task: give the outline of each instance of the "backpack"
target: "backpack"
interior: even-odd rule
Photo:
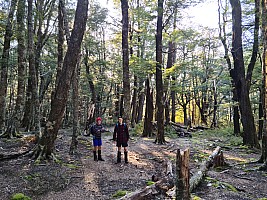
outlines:
[[[127,125],[126,124],[126,123],[123,123],[124,127],[125,130]],[[116,128],[118,128],[118,123],[116,123]]]

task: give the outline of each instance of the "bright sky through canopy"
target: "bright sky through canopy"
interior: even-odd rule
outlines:
[[[212,28],[218,28],[218,8],[217,1],[215,0],[205,0],[204,3],[201,3],[196,6],[188,8],[183,11],[184,17],[185,17],[184,22],[181,23],[185,25],[185,26],[189,26],[193,27],[202,26]],[[99,0],[100,4],[104,7],[109,9],[111,13],[109,14],[113,15],[112,12],[114,12],[114,8],[113,0]],[[120,17],[121,13],[119,13]]]
[[[193,17],[190,19],[186,20],[187,25],[190,25],[188,24],[195,26],[199,25],[212,28],[218,28],[218,10],[217,1],[214,0],[210,1],[209,0],[204,3],[202,3],[194,7],[187,9],[186,10],[187,15]]]

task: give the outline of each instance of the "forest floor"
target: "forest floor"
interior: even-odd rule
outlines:
[[[68,156],[69,148],[71,140],[71,129],[60,130],[56,143],[56,150],[57,162],[36,163],[28,157],[24,156],[15,159],[0,161],[0,199],[5,200],[9,200],[14,193],[22,193],[34,200],[63,200],[67,199],[76,200],[82,200],[86,199],[99,200],[116,199],[115,195],[120,191],[132,192],[147,186],[153,175],[159,178],[164,177],[167,160],[171,161],[175,174],[175,161],[177,149],[190,149],[190,174],[192,175],[199,166],[201,162],[207,158],[217,146],[221,146],[223,150],[227,166],[223,168],[217,169],[212,168],[208,172],[206,177],[196,189],[192,193],[191,197],[199,197],[199,199],[208,200],[212,199],[219,200],[230,200],[267,199],[267,172],[258,171],[259,164],[251,162],[258,160],[260,156],[260,151],[240,146],[240,138],[229,136],[229,133],[219,133],[219,134],[200,132],[194,132],[192,138],[186,137],[177,137],[177,135],[166,135],[167,145],[158,145],[153,143],[154,138],[150,138],[132,137],[129,143],[129,163],[116,164],[116,158],[117,150],[115,144],[110,140],[112,137],[110,132],[103,136],[103,146],[102,154],[105,161],[93,162],[92,151],[91,137],[79,136],[78,153],[76,156]],[[25,137],[20,139],[0,139],[0,154],[8,154],[20,151],[24,151],[32,145],[29,141],[29,137]],[[169,199],[171,198],[155,195],[149,199]]]

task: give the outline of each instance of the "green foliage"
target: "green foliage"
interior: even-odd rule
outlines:
[[[194,134],[193,141],[197,142],[201,142],[199,140],[204,138],[208,140],[214,141],[214,144],[218,145],[227,146],[227,145],[232,146],[238,146],[242,144],[242,137],[235,136],[233,132],[233,128],[231,127],[225,127],[223,128],[206,130],[198,134]]]
[[[128,193],[127,192],[126,190],[119,190],[114,194],[111,196],[114,198],[119,198],[124,196]]]
[[[24,179],[29,181],[37,178],[41,176],[40,175],[39,173],[35,173],[33,174],[27,175],[23,177]]]
[[[191,195],[191,199],[194,200],[201,200],[201,198],[197,196],[193,195]]]
[[[212,183],[212,186],[217,188],[220,187],[225,188],[229,190],[234,192],[238,192],[236,188],[232,185],[228,183],[219,181],[215,179],[210,177],[206,177],[206,180],[210,183]]]
[[[147,181],[146,184],[148,186],[155,184],[155,182],[151,181]]]
[[[74,164],[70,164],[68,163],[63,165],[71,169],[76,169],[80,167]]]
[[[31,198],[27,196],[22,193],[17,193],[13,195],[12,194],[11,200],[31,200]]]
[[[140,124],[136,124],[134,128],[131,132],[131,135],[134,136],[141,136],[143,131],[143,125],[144,127],[143,123],[138,123]]]

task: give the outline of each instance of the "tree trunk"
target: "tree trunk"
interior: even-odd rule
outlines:
[[[262,81],[262,85],[259,89],[259,115],[258,130],[258,139],[261,140],[262,138],[263,131],[264,119],[263,100],[264,96],[263,94],[264,86],[264,77]]]
[[[87,77],[88,82],[91,93],[91,99],[87,108],[87,122],[90,124],[94,122],[95,117],[95,113],[96,97],[95,87],[94,83],[92,79],[92,73],[91,75],[89,64],[88,66],[89,51],[87,47],[85,47],[85,52],[86,52],[84,60],[84,63],[86,67],[86,71]]]
[[[158,10],[157,23],[156,44],[156,94],[156,101],[157,109],[156,107],[157,113],[157,130],[156,143],[161,144],[165,143],[164,132],[164,113],[163,94],[163,90],[162,69],[162,40],[163,20],[163,6],[164,0],[158,0]]]
[[[22,116],[23,116],[24,97],[25,87],[25,67],[26,63],[25,46],[25,25],[24,21],[25,15],[25,0],[19,0],[18,2],[17,17],[17,30],[18,52],[18,76],[17,95],[15,109],[9,121],[9,124],[6,131],[5,132],[5,137],[11,138],[12,137],[16,137],[19,132],[18,128],[19,128]]]
[[[77,63],[78,66],[77,67],[73,75],[72,88],[72,94],[73,112],[73,130],[72,141],[70,146],[70,150],[69,154],[72,155],[76,153],[77,152],[77,148],[78,142],[77,138],[79,134],[79,96],[79,72],[80,64],[79,59]]]
[[[17,0],[12,0],[11,3],[10,10],[8,16],[7,21],[4,38],[4,43],[2,56],[1,61],[1,73],[0,86],[1,84],[0,91],[0,133],[5,130],[5,125],[6,115],[5,117],[6,109],[6,99],[8,83],[7,79],[8,75],[8,65],[10,46],[11,41],[13,33],[12,31],[13,17],[15,10],[17,2]]]
[[[139,83],[138,96],[138,101],[137,116],[136,122],[137,124],[141,122],[139,121],[142,121],[143,117],[143,113],[145,98],[145,94],[143,90],[144,90],[144,86],[143,85],[144,81],[140,81]]]
[[[257,19],[255,19],[254,42],[253,47],[253,52],[249,66],[248,67],[247,76],[245,79],[245,69],[243,56],[242,39],[242,30],[241,23],[242,25],[241,12],[241,5],[239,0],[238,1],[230,0],[232,8],[232,13],[233,23],[232,30],[233,28],[232,49],[232,54],[234,62],[234,68],[233,72],[234,80],[237,91],[237,95],[240,106],[241,118],[241,123],[242,121],[244,135],[243,136],[243,144],[251,147],[255,147],[259,148],[260,147],[256,133],[256,130],[249,96],[249,92],[253,68],[255,64],[257,52],[258,52],[257,44],[257,40],[255,39],[258,35],[256,30],[258,29],[257,24]],[[256,8],[256,12],[258,12]]]
[[[227,18],[226,20],[227,11],[228,10],[224,9],[226,11],[222,13],[223,17],[223,21],[221,26],[221,17],[219,17],[219,36],[224,47],[224,57],[227,63],[229,72],[231,77],[232,90],[233,96],[232,101],[233,99],[233,115],[234,133],[235,135],[239,135],[240,133],[240,123],[239,109],[237,95],[234,79],[231,72],[232,70],[232,66],[230,58],[228,52],[229,54],[228,46],[226,42],[226,26]],[[220,11],[221,6],[220,8],[219,6],[219,15],[221,14]]]
[[[133,91],[132,104],[132,111],[131,124],[132,128],[134,128],[136,123],[137,107],[137,87],[138,89],[137,81],[137,77],[135,74],[134,79],[134,87]]]
[[[73,75],[76,69],[78,60],[80,53],[81,44],[85,30],[88,10],[88,0],[78,0],[77,7],[75,15],[74,25],[66,54],[64,58],[63,67],[60,75],[57,87],[55,89],[54,96],[52,96],[51,105],[51,109],[48,120],[45,127],[44,133],[38,143],[38,147],[36,149],[34,153],[35,158],[39,159],[44,158],[49,158],[53,154],[55,141],[57,137],[58,131],[61,125],[65,110],[67,102],[70,86],[72,81]]]
[[[164,97],[165,115],[165,124],[168,125],[169,125],[170,121],[170,96],[168,90],[169,92],[170,82],[170,75],[168,75],[165,82],[164,83]],[[170,69],[173,65],[173,49],[174,51],[173,43],[174,42],[170,41],[168,43],[168,53],[167,64],[166,69]]]
[[[263,83],[264,81],[263,89],[263,102],[264,120],[263,129],[262,146],[262,150],[261,157],[260,161],[265,163],[264,169],[267,170],[267,115],[266,111],[267,107],[267,65],[267,0],[263,0],[262,3],[262,20],[263,40],[263,53],[262,57],[263,63]]]
[[[150,87],[150,83],[149,78],[147,78],[146,83],[146,101],[145,114],[144,127],[143,131],[142,136],[143,137],[151,136],[152,134],[153,129],[152,131],[153,111],[153,92]]]
[[[124,118],[127,124],[129,124],[130,120],[131,107],[130,102],[131,102],[130,95],[130,84],[129,65],[129,50],[128,37],[129,31],[128,12],[128,0],[121,0],[122,20],[122,43],[123,63],[123,112]]]
[[[214,106],[213,111],[213,117],[211,126],[212,128],[216,128],[218,127],[217,118],[218,100],[217,102],[217,89],[216,80],[214,80],[213,83],[213,91],[214,103],[213,108]]]

